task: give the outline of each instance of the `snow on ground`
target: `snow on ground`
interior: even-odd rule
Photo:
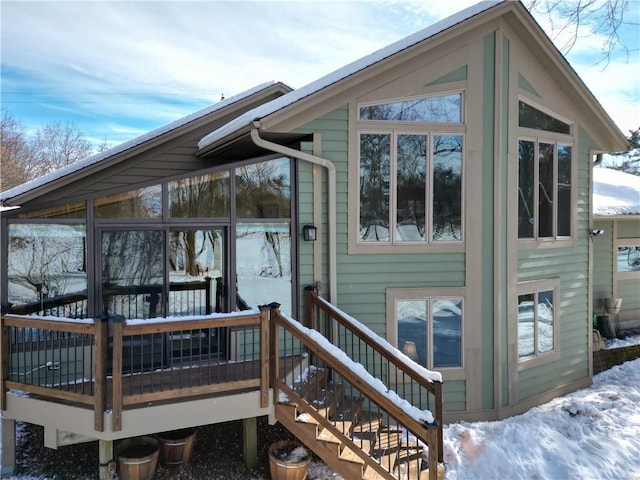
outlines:
[[[525,479],[576,480],[595,479],[640,480],[640,358],[595,375],[592,386],[553,400],[521,415],[494,422],[461,422],[446,426],[444,432],[447,480],[477,479],[482,480],[505,479]],[[316,480],[341,479],[322,463],[312,462],[308,477]],[[31,477],[9,477],[15,480],[44,480]],[[629,342],[640,342],[639,336]]]

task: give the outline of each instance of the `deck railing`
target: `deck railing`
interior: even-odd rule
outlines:
[[[341,335],[346,337],[346,330],[351,333],[349,348],[326,341],[327,337],[317,334],[276,311],[275,315],[274,348],[283,359],[302,349],[308,352],[311,369],[296,375],[288,369],[280,370],[276,361],[275,369],[274,402],[294,403],[317,424],[361,460],[367,469],[373,469],[375,478],[419,478],[421,468],[429,464],[429,477],[436,479],[438,462],[442,463],[442,423],[436,420],[441,416],[441,383],[429,380],[412,365],[401,358],[387,346],[365,332],[355,323],[315,295],[308,298],[331,319],[341,325]],[[407,377],[393,382],[393,388],[361,369],[366,367],[360,363],[367,355],[375,359],[377,371],[381,374],[383,363],[385,371],[394,370]],[[431,420],[417,419],[418,413],[411,402],[402,402],[422,390],[427,405],[431,405]],[[347,352],[361,335],[364,344],[358,352],[365,355],[355,362]],[[313,375],[315,368],[326,372],[327,380],[318,381],[321,375]],[[428,446],[428,463],[421,462],[424,445]],[[308,385],[310,373],[314,379]],[[425,412],[421,412],[426,419],[429,415]],[[409,392],[403,384],[406,380]],[[303,384],[301,390],[296,384]]]
[[[396,393],[401,399],[418,408],[432,412],[437,426],[438,440],[438,461],[443,462],[443,416],[442,381],[434,381],[425,375],[425,370],[413,362],[398,354],[398,350],[368,328],[346,314],[311,290],[306,290],[308,326],[320,332],[335,346],[362,365],[370,375],[384,383],[385,388]]]
[[[260,390],[261,408],[268,407],[269,309],[260,312],[256,311],[198,317],[186,317],[174,320],[156,319],[126,321],[122,318],[74,320],[32,316],[2,315],[2,409],[6,409],[6,395],[9,390],[22,391],[53,402],[71,403],[94,410],[94,430],[104,431],[104,412],[111,409],[114,432],[122,429],[122,410],[128,406],[244,390]]]

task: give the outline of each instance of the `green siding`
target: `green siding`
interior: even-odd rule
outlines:
[[[617,297],[622,299],[621,311],[640,309],[640,279],[634,278],[636,279],[628,279],[618,280],[617,287]]]
[[[520,74],[519,73],[518,84],[519,82],[519,87],[528,92],[531,93],[539,98],[541,98],[537,91],[535,90],[531,84],[527,81],[525,77]]]
[[[443,409],[445,412],[464,411],[466,410],[466,382],[462,379],[457,381],[448,381],[443,383]]]
[[[618,221],[618,238],[640,238],[640,219],[636,220],[624,221]]]
[[[467,80],[467,73],[468,67],[465,65],[427,84],[429,86],[442,84],[451,82]]]
[[[594,228],[603,230],[604,234],[593,238],[593,311],[597,314],[603,313],[603,307],[601,299],[610,297],[612,296],[613,280],[613,221],[604,222],[603,221],[594,222]]]
[[[588,302],[589,274],[588,252],[590,239],[588,233],[589,208],[589,188],[591,163],[589,150],[596,147],[581,128],[578,135],[578,156],[575,188],[578,192],[576,214],[575,246],[527,250],[520,250],[518,256],[518,281],[549,279],[556,278],[560,279],[560,299],[556,300],[560,337],[560,358],[556,361],[537,367],[525,369],[519,372],[518,397],[521,400],[578,380],[588,377],[588,332],[592,324],[588,316]]]
[[[387,288],[425,287],[430,286],[463,286],[465,281],[465,254],[370,254],[348,255],[348,107],[344,106],[325,115],[301,127],[300,131],[320,132],[322,139],[322,157],[332,161],[336,169],[337,183],[336,187],[337,241],[336,249],[337,261],[337,290],[338,306],[379,334],[386,337],[386,299],[385,292]],[[310,218],[311,204],[304,206],[302,197],[307,196],[304,201],[312,201],[310,190],[303,195],[303,188],[301,184],[300,221]],[[301,248],[300,255],[301,264],[311,265],[312,260],[305,258],[311,255],[311,251]],[[327,211],[326,200],[323,204],[323,210]],[[323,264],[327,265],[326,255],[323,259]],[[311,188],[309,181],[304,188]]]

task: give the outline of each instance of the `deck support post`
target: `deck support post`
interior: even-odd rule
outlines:
[[[116,471],[116,463],[114,458],[113,441],[111,440],[99,440],[99,476],[100,480],[111,480],[114,478]]]
[[[1,464],[1,468],[0,475],[4,476],[13,474],[15,467],[16,441],[15,420],[13,419],[1,418],[1,429],[2,433],[1,437],[2,455],[0,460]]]
[[[258,462],[257,447],[257,417],[247,418],[243,419],[243,451],[245,464],[247,468],[252,469],[256,467]]]

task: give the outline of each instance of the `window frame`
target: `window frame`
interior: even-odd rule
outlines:
[[[519,218],[516,217],[515,235],[519,244],[530,244],[540,246],[573,246],[576,240],[577,224],[575,212],[577,207],[577,158],[578,154],[575,136],[575,127],[574,123],[562,116],[520,95],[518,99],[518,106],[521,102],[570,126],[570,134],[557,133],[552,131],[519,126],[519,117],[515,117],[518,126],[515,142],[516,162],[516,201],[518,206],[516,210],[516,216],[519,216],[519,206],[521,198],[520,190],[520,142],[534,142],[533,186],[533,197],[534,221],[532,237],[519,237]],[[553,179],[554,193],[552,219],[552,236],[543,237],[539,235],[540,216],[539,211],[539,150],[540,144],[550,144],[554,146],[553,161]],[[559,198],[558,194],[559,190],[558,186],[559,146],[569,147],[571,151],[570,165],[571,171],[571,186],[569,211],[570,225],[570,235],[558,235],[558,223],[559,211],[558,204]]]
[[[632,237],[630,238],[616,238],[613,248],[613,269],[615,280],[640,279],[640,270],[630,271],[618,271],[618,249],[621,247],[640,247],[640,237]]]
[[[426,342],[429,354],[426,360],[427,369],[441,371],[447,380],[465,379],[466,354],[465,349],[465,314],[467,301],[464,287],[450,287],[426,288],[386,288],[386,297],[387,338],[390,343],[401,351],[402,347],[398,345],[398,322],[396,305],[398,301],[421,301],[430,302],[441,300],[457,300],[461,301],[460,336],[460,366],[454,366],[434,367],[433,362],[433,322],[431,316],[431,309],[429,307],[426,332]]]
[[[513,318],[515,323],[515,354],[517,361],[519,371],[538,366],[558,360],[560,357],[560,317],[561,300],[560,293],[560,278],[552,278],[550,279],[538,280],[519,282],[516,289]],[[540,292],[545,292],[552,291],[554,299],[553,312],[553,347],[550,351],[540,353],[537,340],[538,336],[538,317],[536,312],[534,327],[534,354],[524,357],[519,357],[519,329],[518,312],[519,302],[518,300],[521,295],[534,294],[537,296]]]
[[[384,122],[378,129],[372,128],[358,129],[356,133],[356,175],[354,179],[356,204],[356,217],[354,237],[356,245],[361,248],[396,252],[404,247],[417,248],[422,251],[440,246],[450,249],[453,245],[463,247],[465,243],[465,132],[449,128],[425,128],[425,124],[417,124],[415,129],[405,123],[400,125],[396,122]],[[362,135],[389,135],[391,148],[390,153],[389,184],[389,241],[369,242],[361,240],[359,235],[361,210],[360,193],[360,152],[361,144],[360,140]],[[425,240],[409,241],[398,240],[396,232],[398,210],[397,183],[397,138],[403,135],[424,135],[427,143],[426,162],[426,168],[425,227]],[[433,236],[434,204],[433,200],[434,190],[434,168],[433,141],[435,136],[457,136],[462,138],[461,163],[460,202],[460,240],[434,240]]]

